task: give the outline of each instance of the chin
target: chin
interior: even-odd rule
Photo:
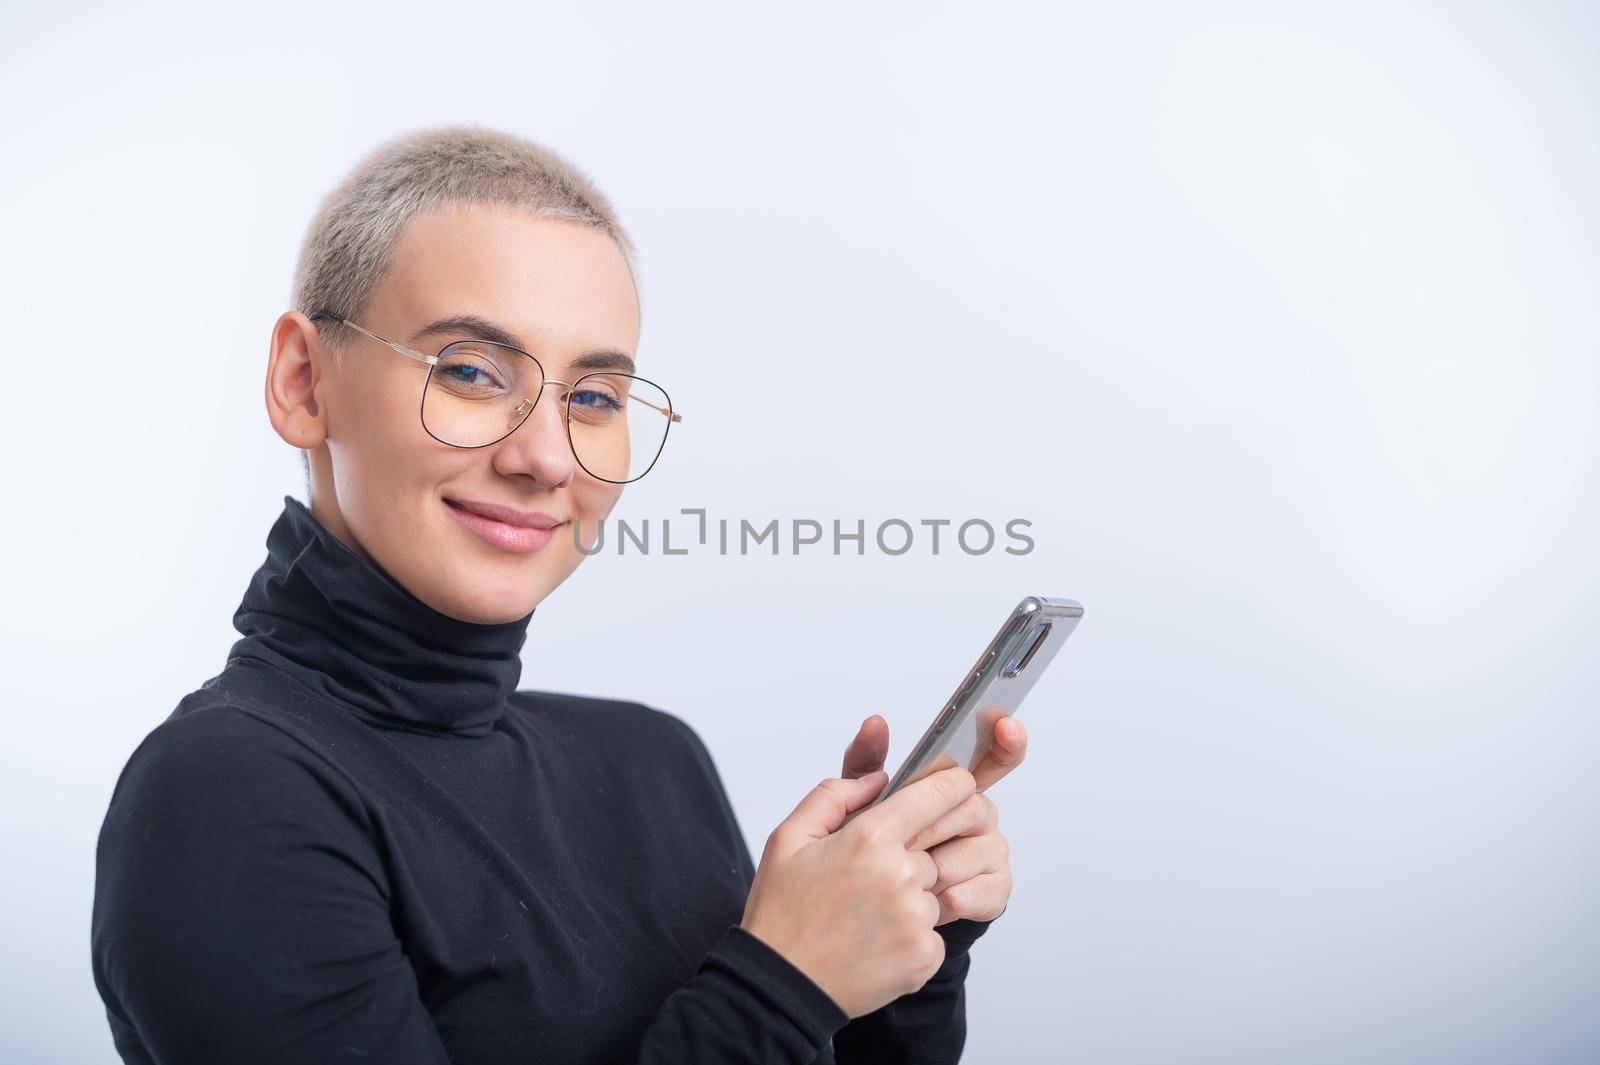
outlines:
[[[519,558],[511,555],[495,564],[462,567],[464,572],[458,574],[462,618],[480,623],[499,623],[524,617],[569,576],[573,568],[564,557],[542,551],[535,555]]]
[[[433,567],[429,582],[438,600],[453,603],[453,609],[441,611],[459,619],[483,623],[496,623],[526,616],[571,572],[572,566],[557,542],[548,543],[539,551],[529,554],[501,551],[474,541],[465,552],[454,541],[455,532],[445,539],[448,547],[434,554],[443,564]],[[558,534],[565,533],[564,525]]]
[[[527,580],[504,568],[478,562],[469,564],[457,558],[450,564],[439,566],[425,566],[402,583],[418,598],[442,614],[461,621],[479,624],[495,624],[525,616],[534,606],[533,595]]]
[[[524,589],[513,589],[502,595],[486,594],[479,588],[461,598],[454,609],[445,612],[458,619],[478,624],[499,624],[518,619],[526,615],[537,606],[540,597],[530,596]]]

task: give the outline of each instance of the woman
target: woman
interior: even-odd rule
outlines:
[[[327,198],[305,239],[293,302],[272,333],[265,397],[273,428],[307,458],[310,507],[288,496],[233,621],[240,634],[221,673],[188,695],[133,753],[118,782],[100,835],[92,935],[94,974],[125,1062],[659,1062],[956,1060],[962,1050],[967,949],[1006,905],[1010,865],[986,788],[1021,760],[1025,736],[1006,718],[992,759],[929,776],[844,824],[885,785],[886,723],[871,717],[848,749],[842,778],[824,780],[771,835],[756,869],[707,749],[683,720],[639,704],[515,689],[532,610],[573,571],[625,485],[650,470],[679,414],[663,389],[633,372],[640,318],[629,242],[605,198],[576,170],[538,145],[469,126],[403,136],[374,152]]]

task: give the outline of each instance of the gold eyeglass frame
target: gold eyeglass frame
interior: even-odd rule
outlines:
[[[672,423],[683,421],[683,415],[672,408],[670,396],[659,384],[634,374],[609,370],[591,371],[572,383],[547,378],[542,363],[530,353],[507,344],[473,338],[451,341],[443,346],[437,354],[429,355],[378,335],[356,323],[332,312],[320,311],[308,316],[309,320],[329,319],[348,326],[396,351],[429,367],[429,375],[423,386],[423,404],[425,408],[428,388],[433,372],[444,352],[455,345],[465,343],[487,344],[513,352],[530,360],[537,368],[542,382],[538,394],[531,399],[524,398],[513,410],[518,419],[515,425],[494,440],[478,445],[463,445],[438,437],[428,426],[419,406],[419,418],[426,434],[452,448],[475,449],[499,443],[522,426],[542,395],[544,386],[555,384],[565,386],[569,390],[562,402],[563,420],[574,457],[585,472],[606,483],[625,484],[639,480],[652,469],[664,450],[668,432],[664,431],[656,453],[642,472],[626,481],[617,481],[596,474],[585,465],[572,438],[570,411],[570,396],[585,379],[592,376],[622,376],[643,382],[659,390],[667,400],[667,407],[661,407],[636,395],[630,389],[628,398],[658,412],[668,419],[668,431]]]

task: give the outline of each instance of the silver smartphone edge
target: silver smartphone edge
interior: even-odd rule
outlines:
[[[909,778],[916,776],[923,766],[939,756],[949,739],[960,727],[971,712],[980,706],[1001,670],[993,667],[1006,661],[1008,645],[1031,628],[1037,619],[1070,620],[1071,626],[1061,638],[1055,650],[1070,636],[1083,612],[1081,604],[1070,598],[1038,596],[1027,596],[1017,605],[963,678],[941,712],[935,718],[880,794],[867,808],[882,802]]]

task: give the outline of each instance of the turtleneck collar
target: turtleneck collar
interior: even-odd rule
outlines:
[[[232,622],[243,638],[234,643],[228,658],[256,658],[279,668],[332,700],[379,721],[466,735],[486,735],[505,712],[508,694],[516,688],[521,672],[520,652],[532,614],[501,624],[480,624],[455,619],[431,607],[341,542],[300,501],[285,495],[285,507],[268,534],[266,560],[253,576]]]

